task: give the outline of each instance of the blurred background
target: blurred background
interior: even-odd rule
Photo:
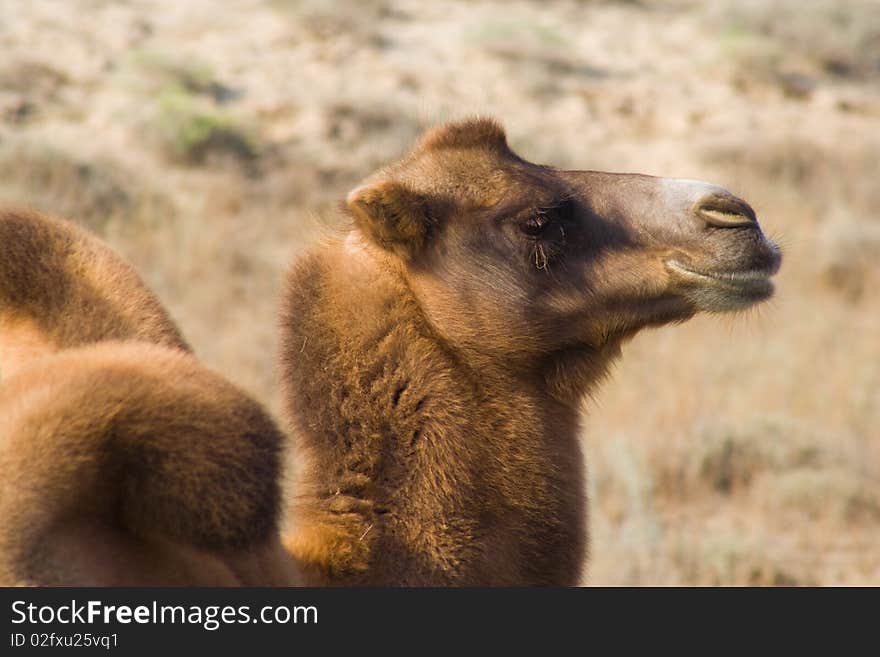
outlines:
[[[590,480],[591,559],[586,584],[880,585],[880,2],[873,0],[559,0],[546,2],[365,0],[360,2],[159,0],[0,1],[0,202],[34,207],[77,220],[96,231],[133,262],[164,300],[203,360],[278,410],[275,362],[277,306],[284,269],[292,257],[341,221],[335,203],[365,175],[404,152],[425,126],[475,113],[491,114],[506,124],[510,145],[526,159],[568,168],[598,169],[713,180],[749,200],[765,228],[786,250],[776,298],[767,305],[740,316],[698,318],[685,325],[646,332],[629,345],[611,381],[585,404],[584,445]]]

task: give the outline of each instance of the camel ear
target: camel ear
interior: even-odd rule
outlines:
[[[346,201],[346,206],[352,214],[359,228],[375,242],[384,248],[394,252],[406,260],[411,259],[421,251],[427,242],[431,226],[432,216],[427,198],[397,182],[385,180],[360,186],[348,194]]]

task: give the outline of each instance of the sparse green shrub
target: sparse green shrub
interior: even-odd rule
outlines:
[[[740,533],[726,531],[712,534],[696,539],[697,545],[691,547],[692,552],[686,552],[689,567],[685,569],[687,584],[698,585],[728,586],[735,585],[764,586],[789,586],[810,585],[812,581],[808,574],[808,570],[766,551],[764,547]]]
[[[130,57],[130,64],[137,70],[139,82],[146,84],[151,90],[160,93],[176,90],[190,94],[207,96],[217,102],[224,102],[237,98],[240,93],[219,81],[211,66],[196,58],[179,59],[166,54],[149,51],[137,51]]]
[[[81,222],[102,234],[106,226],[112,220],[126,221],[136,216],[170,214],[172,203],[142,183],[124,173],[124,169],[116,162],[86,160],[56,148],[25,142],[18,142],[0,147],[0,196],[20,204],[25,204]]]
[[[179,90],[169,90],[160,95],[154,127],[164,150],[175,160],[188,164],[203,164],[213,156],[230,157],[242,163],[250,163],[258,157],[260,148],[255,133],[234,116],[197,101],[191,95]]]
[[[851,302],[859,301],[871,286],[872,279],[880,280],[880,221],[871,221],[854,217],[850,213],[838,212],[838,216],[834,217],[823,225],[820,235],[820,241],[823,247],[819,261],[820,273],[825,283],[842,294]]]
[[[761,492],[763,497],[773,502],[776,507],[797,510],[815,519],[825,516],[842,523],[866,522],[880,523],[880,485],[872,484],[867,478],[841,468],[816,469],[802,468],[790,472],[780,473],[762,486]]]

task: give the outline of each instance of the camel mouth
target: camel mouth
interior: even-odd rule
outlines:
[[[745,308],[770,298],[774,292],[774,284],[771,279],[778,269],[778,260],[766,269],[731,270],[719,271],[702,270],[687,266],[676,259],[666,261],[667,268],[676,274],[679,279],[692,285],[692,293],[686,294],[699,307],[710,312],[720,312]]]

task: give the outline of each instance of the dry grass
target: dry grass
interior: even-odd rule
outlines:
[[[880,14],[872,1],[802,3],[792,0],[695,3],[681,0],[421,3],[414,0],[324,3],[307,0],[244,0],[228,3],[82,0],[68,3],[0,3],[0,198],[74,217],[105,235],[155,286],[205,360],[277,408],[275,377],[276,309],[281,277],[289,258],[338,221],[333,205],[362,176],[400,153],[425,125],[466,113],[491,113],[506,121],[513,145],[526,157],[558,165],[713,179],[746,196],[787,250],[775,301],[740,318],[705,318],[640,336],[628,348],[612,380],[587,407],[584,442],[590,473],[592,556],[588,581],[600,584],[880,584],[880,297]]]

